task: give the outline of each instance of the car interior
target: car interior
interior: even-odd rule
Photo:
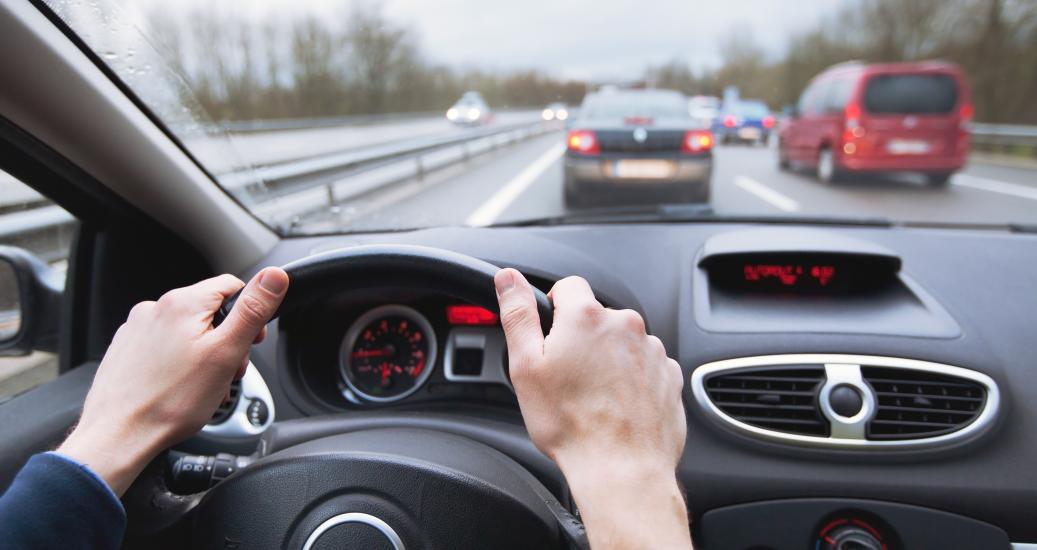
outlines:
[[[356,518],[382,534],[370,548],[590,548],[562,472],[529,441],[510,380],[492,275],[501,267],[518,268],[534,285],[545,331],[550,329],[551,307],[545,294],[559,278],[579,274],[608,308],[636,310],[682,368],[688,440],[676,474],[685,492],[696,549],[1037,549],[1037,384],[1032,321],[1037,307],[1037,237],[1032,228],[906,224],[873,219],[686,215],[546,218],[528,223],[286,235],[222,189],[204,163],[63,21],[38,2],[0,2],[0,169],[25,182],[78,220],[64,275],[17,247],[0,248],[17,289],[20,329],[3,346],[6,353],[57,352],[59,376],[0,403],[0,489],[7,486],[31,454],[54,448],[74,425],[104,350],[134,304],[215,274],[231,273],[246,281],[266,265],[284,266],[293,283],[265,341],[253,347],[250,366],[203,431],[157,458],[122,499],[129,519],[124,548],[331,548],[329,518]],[[398,347],[410,351],[408,362],[392,373],[378,357]]]

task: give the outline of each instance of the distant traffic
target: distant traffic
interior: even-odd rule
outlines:
[[[541,119],[548,123],[562,123],[566,129],[563,198],[566,207],[611,204],[650,203],[709,203],[715,144],[775,145],[779,168],[811,170],[821,182],[834,182],[854,174],[921,173],[931,185],[945,185],[952,174],[964,167],[969,150],[969,128],[973,111],[969,89],[961,70],[953,64],[938,62],[877,64],[845,63],[828,68],[811,81],[795,105],[786,106],[779,117],[763,100],[740,97],[737,88],[727,87],[723,98],[701,95],[688,97],[677,91],[652,88],[604,85],[586,94],[578,108],[557,101],[542,108]],[[452,124],[470,126],[492,122],[492,110],[478,91],[468,91],[445,113]]]

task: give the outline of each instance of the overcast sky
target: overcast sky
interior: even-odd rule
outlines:
[[[661,64],[673,59],[684,59],[696,67],[714,66],[719,60],[718,43],[729,36],[751,38],[772,55],[782,52],[790,35],[816,25],[821,18],[843,5],[857,0],[513,0],[385,0],[380,2],[385,15],[416,30],[424,53],[430,59],[452,65],[490,69],[538,68],[563,77],[600,79],[629,78],[641,75],[646,64]],[[126,5],[147,9],[159,6],[170,12],[217,8],[231,14],[259,19],[271,17],[282,18],[306,12],[332,19],[343,17],[355,3],[380,4],[374,0],[122,0]]]

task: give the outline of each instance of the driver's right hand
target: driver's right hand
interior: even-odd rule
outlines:
[[[593,548],[623,547],[688,548],[690,544],[686,512],[674,473],[685,444],[686,422],[682,400],[683,376],[679,364],[668,356],[660,339],[646,333],[643,317],[631,310],[606,309],[596,300],[586,280],[575,276],[558,281],[549,294],[555,308],[552,328],[546,338],[542,332],[531,286],[517,270],[503,269],[495,277],[503,327],[506,334],[511,378],[530,437],[537,447],[559,465],[565,475],[587,525]]]

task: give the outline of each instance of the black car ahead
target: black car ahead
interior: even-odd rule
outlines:
[[[648,90],[617,90],[597,92],[586,96],[577,118],[567,136],[565,163],[564,199],[567,206],[578,206],[586,204],[648,202],[670,203],[709,202],[713,157],[713,134],[690,116],[687,97],[676,91],[652,89]]]

